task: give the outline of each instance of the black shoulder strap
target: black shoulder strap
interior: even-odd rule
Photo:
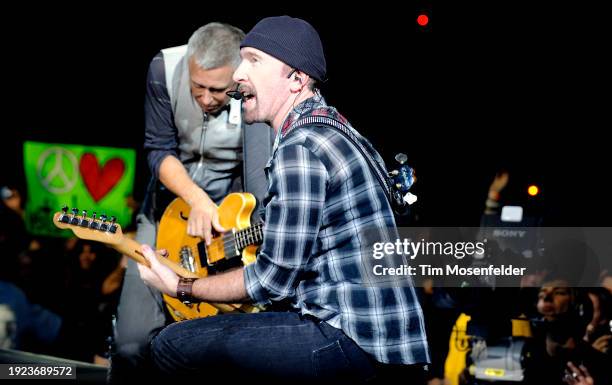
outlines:
[[[394,196],[394,192],[388,178],[388,173],[383,165],[373,157],[372,153],[366,149],[364,145],[346,125],[336,119],[324,116],[309,116],[298,120],[292,125],[289,131],[302,126],[317,124],[322,124],[334,128],[352,143],[355,147],[362,155],[366,160],[371,170],[377,178],[387,197],[392,208],[395,210]]]

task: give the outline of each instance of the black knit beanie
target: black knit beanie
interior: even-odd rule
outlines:
[[[326,73],[326,64],[321,41],[317,32],[310,24],[303,20],[286,16],[264,18],[258,22],[246,36],[242,42],[241,47],[251,47],[262,51],[278,59],[291,67],[299,70],[319,81],[324,81]]]

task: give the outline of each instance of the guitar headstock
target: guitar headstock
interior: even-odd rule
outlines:
[[[69,214],[68,207],[64,206],[61,212],[56,212],[53,217],[53,221],[56,227],[63,229],[68,229],[72,230],[76,237],[82,239],[96,241],[108,244],[118,244],[123,239],[123,234],[120,225],[115,223],[116,219],[113,215],[109,220],[104,213],[98,217],[95,211],[89,218],[87,215],[87,211],[83,210],[80,215],[78,208],[73,208]]]
[[[408,193],[408,192],[416,180],[413,168],[406,164],[407,157],[404,153],[400,153],[395,156],[395,159],[399,164],[397,169],[393,170],[390,174],[395,184],[395,188],[401,193],[404,194]]]
[[[404,153],[400,153],[395,156],[395,160],[399,163],[399,167],[388,174],[391,179],[393,184],[393,196],[399,212],[406,213],[408,206],[413,204],[417,199],[417,197],[409,191],[416,180],[414,169],[407,164],[406,165],[407,157]]]

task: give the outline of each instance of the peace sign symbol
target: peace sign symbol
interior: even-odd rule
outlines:
[[[50,192],[56,194],[60,194],[65,193],[73,189],[77,181],[78,175],[78,163],[76,157],[72,152],[57,146],[46,149],[39,157],[37,165],[37,173],[41,184]]]

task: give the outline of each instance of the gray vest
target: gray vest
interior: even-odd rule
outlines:
[[[244,173],[244,191],[252,192],[259,200],[263,199],[267,186],[263,169],[271,153],[271,144],[273,140],[273,131],[269,126],[260,123],[242,126],[241,101],[231,99],[229,111],[225,109],[216,116],[204,113],[191,95],[188,61],[185,56],[187,45],[162,50],[165,65],[166,83],[172,106],[175,124],[178,130],[179,158],[186,168],[190,176],[214,201],[219,202],[228,192],[241,190],[240,171]],[[243,159],[243,141],[245,145],[244,154],[244,170],[239,170]]]

